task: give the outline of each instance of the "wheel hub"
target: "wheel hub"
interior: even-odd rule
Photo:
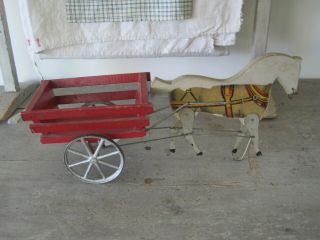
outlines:
[[[98,161],[99,160],[95,157],[90,157],[89,159],[90,163],[97,163]]]

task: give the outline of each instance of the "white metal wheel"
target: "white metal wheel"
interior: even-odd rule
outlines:
[[[101,136],[88,135],[86,136],[79,137],[68,143],[64,153],[64,162],[68,171],[74,176],[78,178],[82,181],[88,183],[100,184],[109,182],[117,178],[120,174],[124,166],[124,156],[119,146],[113,141]]]

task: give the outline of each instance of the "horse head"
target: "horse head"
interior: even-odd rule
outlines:
[[[302,58],[300,57],[294,56],[296,57],[290,57],[288,56],[286,61],[283,61],[281,65],[280,63],[278,67],[279,73],[277,79],[280,84],[283,88],[286,93],[288,94],[289,98],[292,98],[292,96],[297,94],[298,90],[298,84],[300,76]]]

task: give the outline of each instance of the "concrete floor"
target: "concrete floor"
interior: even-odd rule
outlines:
[[[320,81],[304,81],[301,85],[300,94],[289,101],[279,87],[274,90],[280,116],[276,119],[263,121],[260,128],[262,157],[236,162],[231,160],[231,151],[234,139],[228,134],[215,130],[237,129],[238,125],[237,121],[217,118],[205,115],[199,116],[196,123],[200,127],[211,128],[217,136],[197,136],[197,140],[205,154],[201,157],[196,157],[183,138],[177,140],[177,154],[169,154],[167,141],[123,147],[126,157],[125,170],[117,181],[106,185],[90,185],[79,182],[68,174],[62,162],[64,145],[40,145],[37,135],[30,134],[27,123],[11,126],[1,123],[0,128],[0,240],[58,240],[83,240],[140,240],[177,239],[196,240],[291,239],[320,240],[320,132],[319,128],[320,118],[319,97]],[[148,138],[167,136],[167,131],[154,131]],[[158,98],[155,105],[160,106],[166,104],[162,98]],[[145,151],[146,146],[152,147],[152,151]]]

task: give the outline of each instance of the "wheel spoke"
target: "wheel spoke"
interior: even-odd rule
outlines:
[[[67,151],[76,155],[86,158],[90,157],[89,156],[82,153],[78,151],[71,149],[67,149]]]
[[[83,139],[85,138],[81,138],[81,141],[85,149],[89,155],[90,156],[92,156],[92,152],[89,146],[88,147],[88,143]]]
[[[85,173],[84,178],[87,179],[87,177],[92,167],[93,163],[90,163],[88,166],[88,167]]]
[[[102,177],[104,180],[106,178],[99,165],[99,163],[95,163],[95,166]]]
[[[119,154],[119,151],[114,151],[116,152],[112,152],[102,156],[98,156],[97,159],[100,160],[114,155]]]
[[[99,163],[105,166],[118,170],[120,168],[116,166],[111,164],[100,161],[99,162]]]
[[[95,151],[93,156],[96,157],[98,156],[99,152],[100,151],[102,146],[103,146],[104,142],[104,141],[102,138],[99,142],[99,143]]]
[[[73,167],[84,164],[89,162],[91,161],[87,159],[87,160],[82,161],[72,164],[71,164],[67,166],[71,168],[72,167]]]

